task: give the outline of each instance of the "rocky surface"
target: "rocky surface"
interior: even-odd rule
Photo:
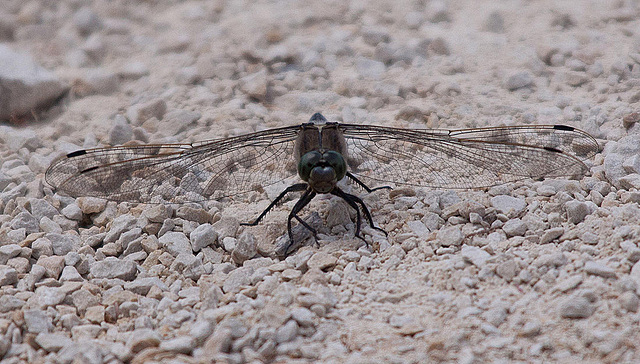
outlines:
[[[28,54],[72,91],[59,110],[29,125],[0,125],[0,357],[3,363],[70,362],[354,362],[639,362],[640,226],[640,92],[640,9],[635,2],[544,1],[526,2],[460,1],[359,1],[307,2],[168,1],[156,2],[6,0],[0,10],[0,40],[21,54]],[[604,150],[588,163],[592,174],[579,180],[524,181],[478,191],[454,191],[405,188],[362,195],[377,223],[390,233],[387,239],[370,229],[363,229],[369,248],[353,237],[353,217],[342,201],[331,198],[314,199],[304,216],[322,225],[318,245],[307,244],[284,260],[272,255],[282,243],[292,199],[277,208],[257,227],[239,226],[262,211],[283,186],[268,186],[245,196],[197,205],[160,206],[107,202],[92,198],[71,198],[56,194],[42,180],[50,161],[67,152],[111,143],[196,141],[305,122],[317,110],[331,120],[412,128],[451,128],[524,124],[565,123],[595,135]],[[49,94],[49,86],[34,84],[35,93]]]

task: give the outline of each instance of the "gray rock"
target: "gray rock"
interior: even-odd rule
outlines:
[[[47,352],[57,352],[65,346],[71,344],[72,340],[64,334],[60,333],[54,333],[40,332],[35,338],[35,342],[43,349]]]
[[[38,259],[37,264],[45,269],[45,275],[50,278],[58,279],[65,265],[65,258],[62,256],[51,255],[53,256],[42,256]]]
[[[40,230],[44,232],[49,233],[61,234],[63,231],[62,227],[57,223],[45,216],[42,218],[39,223]]]
[[[118,77],[115,73],[103,68],[94,68],[85,70],[83,75],[79,78],[77,92],[82,95],[92,95],[90,94],[107,95],[112,93],[119,89],[119,81]],[[96,42],[95,49],[85,49],[85,51],[89,53],[100,54],[102,51],[102,44]]]
[[[93,278],[117,278],[127,281],[135,279],[137,272],[137,267],[136,263],[128,260],[123,260],[113,257],[106,257],[104,260],[93,263],[90,269],[90,273]]]
[[[178,336],[180,337],[161,342],[159,348],[167,351],[176,353],[189,354],[195,349],[196,345],[196,340],[189,336]]]
[[[262,69],[262,70],[244,77],[240,81],[240,89],[244,92],[251,97],[259,100],[263,100],[266,98],[268,83],[267,73],[266,69]]]
[[[25,324],[28,332],[37,334],[40,333],[46,333],[52,331],[54,327],[51,318],[47,316],[46,312],[42,310],[24,310],[24,316]]]
[[[291,318],[297,322],[300,326],[305,327],[309,327],[314,325],[314,321],[315,315],[313,312],[306,308],[302,307],[295,307],[291,312]]]
[[[615,278],[616,276],[615,270],[609,267],[605,264],[601,262],[591,261],[587,261],[584,266],[585,271],[589,274],[600,276],[606,278]]]
[[[497,11],[492,11],[486,19],[484,23],[484,30],[494,33],[504,33],[505,30],[504,25],[504,19],[501,13]]]
[[[257,253],[257,243],[252,233],[246,229],[238,238],[234,248],[231,255],[234,262],[240,265],[244,262],[254,257]]]
[[[123,232],[130,229],[134,227],[137,221],[136,217],[130,214],[126,214],[116,217],[112,222],[110,230],[108,231],[103,240],[105,244],[108,243],[115,242],[120,236]]]
[[[84,6],[77,10],[73,17],[73,21],[74,25],[80,34],[85,35],[85,36],[98,30],[102,27],[102,22],[100,18],[90,7]]]
[[[578,319],[590,317],[595,311],[595,306],[586,298],[582,296],[575,295],[566,299],[560,304],[559,311],[561,317],[566,318]]]
[[[525,210],[527,205],[525,200],[522,198],[518,198],[507,195],[498,195],[491,198],[491,203],[498,213],[506,214],[509,217],[519,216]]]
[[[517,264],[514,259],[509,259],[505,261],[500,263],[496,267],[496,274],[506,280],[510,281],[516,276],[518,272],[518,268]]]
[[[213,324],[209,321],[205,319],[198,319],[192,326],[188,334],[195,339],[197,344],[202,344],[212,333],[214,329]]]
[[[299,327],[298,323],[294,320],[288,320],[285,325],[281,326],[276,330],[275,339],[277,343],[283,343],[291,341],[298,335],[298,331]]]
[[[238,291],[241,287],[250,285],[251,281],[251,276],[254,272],[254,268],[250,267],[240,267],[230,272],[225,280],[223,284],[222,289],[225,293],[234,292]]]
[[[0,286],[11,285],[16,284],[18,281],[18,276],[17,272],[14,268],[4,265],[0,265]]]
[[[41,109],[55,100],[68,90],[68,86],[64,85],[55,75],[36,64],[29,56],[15,52],[5,44],[0,44],[0,64],[4,65],[0,69],[0,88],[4,89],[0,96],[0,105],[4,105],[0,109],[0,120],[5,120],[14,117],[19,117],[28,114],[34,110]],[[15,143],[5,140],[5,142],[10,143],[10,149],[15,150]]]
[[[562,253],[552,253],[546,254],[540,256],[534,260],[533,265],[538,267],[542,266],[553,267],[558,267],[567,264],[568,258]]]
[[[200,225],[190,233],[190,240],[193,252],[199,252],[203,248],[208,246],[212,246],[216,241],[218,237],[217,233],[211,224],[206,223]]]
[[[508,315],[507,310],[503,307],[493,307],[482,314],[482,317],[489,323],[495,327],[499,327],[506,320]]]
[[[173,212],[169,206],[162,204],[156,205],[151,208],[143,210],[142,216],[147,218],[149,222],[162,223],[166,220],[170,218]]]
[[[514,218],[516,219],[511,219],[506,222],[502,227],[503,230],[508,237],[519,236],[523,236],[527,230],[527,226],[525,222],[518,218]]]
[[[89,214],[93,214],[101,212],[106,208],[107,202],[106,200],[93,197],[81,197],[76,200],[77,205],[81,209],[82,213],[89,215]]]
[[[81,338],[86,339],[96,338],[100,333],[102,329],[99,325],[91,324],[82,324],[74,326],[71,330],[72,337],[77,341]]]
[[[455,246],[459,246],[462,242],[464,238],[461,229],[458,225],[453,225],[455,226],[450,226],[442,228],[436,232],[436,239],[439,244],[444,247]]]
[[[171,265],[170,269],[172,271],[180,273],[187,278],[191,278],[196,282],[204,272],[202,261],[191,253],[182,253],[177,256]]]
[[[20,245],[16,244],[10,244],[6,245],[0,246],[0,265],[5,265],[9,259],[13,258],[17,256],[22,252],[22,248]]]
[[[637,312],[640,304],[640,300],[636,294],[634,292],[630,291],[625,291],[627,292],[622,293],[619,298],[620,300],[621,306],[625,309],[630,312]]]
[[[71,234],[63,234],[49,233],[44,237],[51,242],[52,246],[53,254],[60,256],[63,256],[72,251],[76,251],[80,247],[81,243],[79,236]]]
[[[82,219],[82,211],[79,206],[75,203],[68,205],[61,210],[62,215],[69,219],[78,221]]]
[[[486,262],[491,256],[489,253],[477,247],[473,246],[463,245],[461,251],[461,255],[463,259],[480,268],[484,266]]]
[[[183,132],[196,125],[196,123],[202,116],[199,112],[187,110],[172,110],[166,113],[162,121],[161,127],[166,135],[176,135]]]
[[[562,227],[558,227],[554,228],[551,228],[545,231],[542,235],[539,242],[541,244],[546,244],[551,242],[560,237],[564,234],[564,228]]]
[[[17,229],[24,228],[27,234],[39,232],[39,221],[32,215],[28,212],[24,211],[14,217],[11,223],[11,229]]]
[[[13,311],[21,308],[25,305],[25,301],[16,297],[6,294],[0,296],[0,313],[4,313]]]
[[[29,204],[28,206],[31,213],[35,218],[35,219],[39,221],[45,216],[51,219],[53,219],[55,215],[59,214],[57,209],[51,205],[48,201],[41,199],[33,198],[29,200]]]
[[[32,250],[32,255],[36,260],[41,256],[49,256],[53,255],[53,246],[50,240],[43,238],[38,238],[31,244]]]
[[[133,129],[124,116],[120,114],[115,116],[111,130],[109,132],[109,143],[112,145],[120,145],[125,143],[133,139]]]
[[[125,282],[124,289],[140,295],[146,295],[153,286],[159,287],[162,291],[168,291],[169,289],[164,282],[157,277],[146,277],[144,278],[138,278],[131,282]]]
[[[386,67],[384,63],[379,61],[374,60],[362,57],[356,58],[356,69],[359,75],[364,78],[369,79],[377,80],[381,79],[386,71]]]
[[[430,230],[422,221],[418,220],[412,220],[407,223],[407,225],[416,236],[420,237],[424,237],[428,236],[431,231]]]
[[[43,309],[60,304],[64,300],[68,293],[60,287],[53,287],[41,286],[36,289],[34,294],[27,300],[28,306],[36,308]]]
[[[565,203],[565,208],[567,215],[567,220],[573,224],[577,224],[583,221],[586,216],[591,212],[588,206],[585,202],[575,201],[577,200],[572,200]]]
[[[192,246],[189,240],[184,233],[180,232],[167,232],[158,239],[159,243],[171,254],[176,257],[181,254],[185,254],[192,255]]]
[[[61,282],[72,281],[83,281],[82,277],[78,272],[76,268],[72,266],[65,266],[60,276],[60,280]]]
[[[124,64],[118,73],[121,78],[128,79],[137,79],[147,75],[150,73],[148,66],[144,63],[140,61],[131,61],[131,62]],[[127,116],[132,122],[137,123],[137,119],[131,118],[129,112],[127,112]],[[157,119],[162,120],[162,116]]]
[[[510,91],[513,91],[522,88],[530,86],[533,84],[533,79],[530,73],[526,71],[522,71],[515,73],[508,76],[504,83],[505,88]]]

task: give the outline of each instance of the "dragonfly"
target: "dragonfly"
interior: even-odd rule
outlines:
[[[263,191],[264,187],[283,181],[297,174],[301,181],[284,189],[255,220],[242,224],[255,226],[291,192],[302,192],[288,216],[287,229],[289,241],[284,250],[286,256],[293,243],[292,220],[296,221],[316,236],[316,230],[298,215],[317,195],[332,194],[344,200],[356,213],[355,236],[363,240],[361,229],[363,217],[373,229],[386,233],[383,229],[375,225],[370,211],[361,198],[340,188],[338,182],[346,178],[368,192],[390,188],[389,183],[397,186],[457,189],[477,189],[530,178],[535,179],[584,176],[590,170],[584,162],[599,151],[598,143],[590,134],[572,127],[561,125],[505,126],[450,130],[438,129],[411,129],[330,122],[320,113],[315,113],[307,123],[265,130],[242,135],[191,143],[155,144],[120,146],[80,150],[65,155],[53,162],[46,172],[45,180],[55,189],[74,197],[91,196],[109,200],[148,203],[175,203],[198,202],[235,196],[252,191]]]

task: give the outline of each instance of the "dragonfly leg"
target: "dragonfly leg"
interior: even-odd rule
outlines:
[[[389,186],[384,186],[373,188],[373,189],[369,187],[348,171],[345,175],[355,182],[369,193],[370,193],[377,190],[384,189],[393,189]]]
[[[284,250],[284,254],[287,255],[290,248],[293,244],[292,221],[294,218],[306,228],[312,232],[314,237],[317,241],[317,231],[297,215],[317,194],[311,188],[307,188],[304,193],[296,203],[292,209],[289,215],[287,223],[287,230],[289,238],[289,242]]]
[[[242,223],[239,225],[250,226],[255,226],[265,217],[267,213],[281,201],[288,193],[293,192],[297,192],[306,190],[308,186],[306,183],[299,183],[288,187],[282,192],[280,194],[258,217],[255,221],[248,223]]]
[[[344,192],[338,188],[335,188],[333,194],[340,197],[346,201],[350,206],[356,210],[357,214],[357,219],[356,236],[364,240],[361,236],[359,236],[361,222],[359,205],[361,206],[366,219],[371,227],[376,230],[383,232],[387,236],[388,236],[387,232],[381,228],[375,226],[370,212],[365,203],[358,197],[354,195],[350,194]]]

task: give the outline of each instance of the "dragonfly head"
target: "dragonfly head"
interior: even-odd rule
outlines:
[[[313,190],[318,193],[328,193],[332,191],[338,181],[342,179],[346,174],[346,163],[341,154],[335,151],[316,151],[308,152],[302,156],[298,165],[298,173],[303,180],[306,181]]]

